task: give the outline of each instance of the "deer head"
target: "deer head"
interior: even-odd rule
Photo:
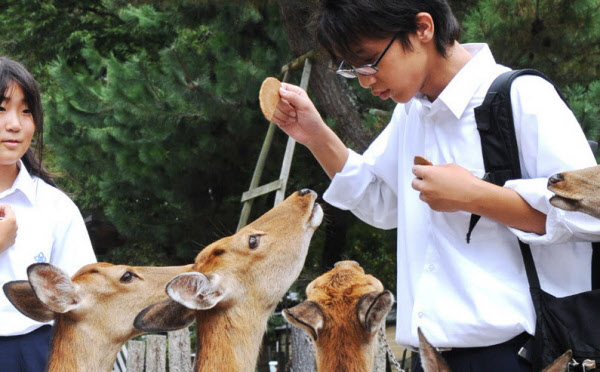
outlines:
[[[140,313],[135,321],[135,327],[148,331],[159,331],[179,329],[196,319],[199,338],[195,370],[253,370],[268,317],[300,273],[305,260],[312,235],[324,216],[321,207],[315,203],[317,196],[315,192],[307,189],[295,193],[262,216],[233,235],[219,240],[203,249],[197,256],[192,271],[179,275],[168,284],[166,289],[170,299],[151,306]]]
[[[95,263],[84,266],[71,278],[61,269],[51,264],[42,263],[29,266],[27,271],[29,280],[8,282],[3,287],[6,296],[21,313],[37,321],[44,322],[55,320],[55,329],[50,354],[49,371],[68,370],[110,370],[118,351],[125,341],[143,332],[133,327],[133,320],[140,311],[151,304],[166,298],[164,290],[166,283],[175,276],[190,269],[192,265],[171,267],[152,267],[117,265],[106,263]]]
[[[365,371],[373,369],[375,350],[377,346],[376,336],[393,304],[394,298],[391,292],[384,289],[380,281],[371,275],[365,274],[363,269],[355,261],[342,261],[335,264],[334,268],[311,282],[306,288],[307,300],[293,307],[283,311],[284,318],[292,324],[305,330],[314,341],[316,346],[318,371]]]
[[[548,189],[556,194],[550,199],[550,203],[556,207],[569,211],[579,211],[600,218],[600,165],[592,167],[576,170],[559,173],[550,177],[548,181]]]
[[[451,372],[451,371],[443,357],[428,341],[422,332],[420,328],[418,328],[419,342],[419,354],[424,372]],[[541,372],[567,372],[568,364],[571,361],[572,355],[571,349],[558,358]]]

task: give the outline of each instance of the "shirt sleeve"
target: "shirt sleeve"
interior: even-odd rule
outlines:
[[[532,244],[552,244],[570,241],[585,240],[583,241],[600,240],[600,221],[582,213],[563,211],[551,205],[549,201],[553,194],[547,188],[548,178],[554,174],[564,171],[589,167],[597,164],[583,132],[574,115],[557,93],[552,84],[537,76],[522,76],[515,80],[511,89],[511,100],[523,179],[509,181],[503,186],[513,189],[534,208],[547,215],[546,234],[542,235],[524,232],[513,228],[509,229],[522,241]]]
[[[334,176],[330,185],[323,195],[324,200],[330,204],[340,209],[349,210],[359,218],[370,225],[383,229],[391,229],[397,227],[398,138],[399,125],[397,115],[404,110],[403,105],[398,105],[389,124],[363,154],[360,155],[349,149],[349,156],[342,170]]]
[[[96,262],[96,258],[92,246],[84,221],[80,212],[76,205],[65,195],[61,193],[62,198],[61,203],[61,215],[56,220],[56,224],[54,230],[54,240],[50,263],[64,270],[67,274],[71,276],[84,265]]]

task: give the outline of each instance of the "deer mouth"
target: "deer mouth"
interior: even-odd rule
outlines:
[[[555,207],[563,209],[568,211],[572,211],[576,209],[580,202],[580,200],[570,198],[562,196],[557,194],[557,195],[551,197],[549,201]]]
[[[324,213],[320,204],[315,201],[308,221],[308,225],[312,228],[317,228],[320,224],[322,221]]]

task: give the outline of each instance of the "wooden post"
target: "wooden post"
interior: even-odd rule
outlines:
[[[168,349],[169,371],[186,372],[191,372],[192,370],[190,347],[190,340],[188,328],[186,328],[168,333]]]
[[[128,372],[144,372],[144,365],[145,341],[132,341],[134,340],[128,342],[127,353],[127,357],[126,364]]]
[[[160,335],[147,335],[146,340],[146,372],[166,372],[166,336]]]
[[[377,335],[378,342],[377,343],[377,348],[375,354],[373,372],[386,372],[386,356],[387,358],[386,342],[387,342],[382,332],[378,332]]]
[[[312,343],[305,331],[297,327],[291,327],[291,356],[291,370],[295,372],[313,372],[316,370],[314,357]]]

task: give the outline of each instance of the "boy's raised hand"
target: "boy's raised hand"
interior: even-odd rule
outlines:
[[[298,142],[310,147],[312,141],[316,139],[326,126],[321,116],[310,99],[305,91],[300,87],[283,82],[279,92],[281,98],[272,117],[272,121],[276,124],[286,133]]]

